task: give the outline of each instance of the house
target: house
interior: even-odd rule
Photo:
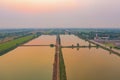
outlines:
[[[105,41],[109,40],[109,36],[107,36],[99,37],[97,33],[96,36],[94,38],[95,41]]]

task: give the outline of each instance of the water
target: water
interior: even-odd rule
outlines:
[[[34,45],[32,44],[37,45],[44,45],[55,44],[56,42],[56,36],[54,35],[49,36],[51,35],[41,35],[41,36],[25,44],[26,45]]]
[[[88,49],[90,48],[80,48],[79,51],[75,49],[68,48],[64,48],[62,49],[65,63],[66,67],[67,79],[70,80],[120,80],[120,57],[114,54],[110,54],[109,52],[104,50],[100,48],[98,49],[94,48]],[[82,40],[77,37],[73,35],[62,35],[62,45],[68,45],[75,44],[77,42],[81,43],[79,44],[82,45],[88,45],[88,43],[83,40]]]
[[[14,50],[13,50],[2,56],[0,56],[0,80],[52,80],[53,70],[53,65],[55,52],[55,48],[51,48],[46,46],[36,46],[38,47],[32,46],[27,47],[23,46],[25,47],[19,47]],[[67,76],[67,80],[120,80],[120,57],[114,54],[111,54],[107,51],[100,48],[96,49],[97,48],[90,48],[92,49],[86,48],[80,48],[79,50],[75,48],[74,49],[68,48],[62,48],[62,51],[65,63]],[[56,40],[56,36],[43,35],[25,44],[28,45],[44,45],[55,44]],[[77,37],[73,35],[61,35],[62,40],[62,45],[65,46],[71,46],[72,44],[76,45],[78,43],[81,45],[89,45],[89,43],[85,41],[80,39]]]
[[[81,46],[83,45],[88,46],[90,44],[88,42],[83,40],[79,40],[79,38],[74,35],[61,35],[62,42],[62,46],[69,46],[73,45],[76,46],[78,42]]]
[[[2,56],[0,56],[0,80],[52,80],[53,68],[54,57],[55,49],[53,48],[47,47],[41,46],[43,47],[36,46],[38,47],[32,47],[28,46],[30,47],[19,47],[12,51],[11,51],[8,53]],[[52,42],[55,42],[55,36],[52,36],[44,35],[27,43],[28,45],[30,44],[34,45],[35,44],[39,44],[44,43],[48,44]],[[49,39],[45,40],[48,36]]]

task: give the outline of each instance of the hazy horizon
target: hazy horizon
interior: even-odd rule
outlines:
[[[120,1],[118,0],[80,0],[82,1],[78,0],[1,0],[0,3],[0,29],[13,28],[120,28]]]

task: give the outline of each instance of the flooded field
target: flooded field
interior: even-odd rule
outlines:
[[[56,36],[54,35],[49,36],[51,35],[41,35],[41,36],[25,44],[26,45],[46,45],[55,44],[56,42]]]
[[[88,46],[89,44],[87,41],[81,40],[76,36],[74,35],[61,35],[61,41],[62,39],[61,43],[62,41],[62,46],[71,46],[73,44],[75,47],[77,44],[78,42],[79,44],[82,45]]]
[[[0,80],[52,80],[53,72],[53,67],[55,51],[55,48],[51,48],[50,46],[21,46],[17,48],[0,57]],[[82,48],[78,49],[74,48],[62,48],[62,52],[64,59],[66,69],[67,79],[68,80],[120,80],[120,57],[105,50],[100,48],[94,48],[96,47],[92,48]],[[73,35],[61,35],[61,40],[62,46],[68,46],[75,45],[78,43],[82,46],[88,46],[89,44],[89,43]],[[56,42],[56,36],[43,35],[25,44],[26,45],[44,45],[55,44]]]
[[[109,52],[104,50],[100,48],[96,49],[97,48],[90,48],[92,49],[86,48],[80,48],[78,52],[78,50],[74,48],[75,49],[67,48],[63,48],[62,51],[63,51],[64,59],[66,67],[67,79],[70,80],[120,80],[120,75],[119,77],[120,71],[120,57],[114,54],[110,54]],[[79,42],[80,45],[88,45],[88,43],[83,40],[80,39],[73,35],[68,36],[70,35],[64,36],[63,34],[62,39],[62,45],[67,45],[76,44],[74,43]]]
[[[53,67],[54,57],[55,49],[53,48],[48,47],[50,46],[46,47],[42,46],[32,47],[28,46],[30,47],[19,47],[12,51],[11,51],[8,53],[2,56],[0,56],[0,80],[52,80],[53,71]],[[51,37],[47,35],[43,35],[38,38],[31,41],[32,42],[26,43],[29,44],[27,45],[32,44],[32,45],[44,43],[48,44],[52,42],[55,42],[55,37],[54,35],[54,39],[52,35]]]

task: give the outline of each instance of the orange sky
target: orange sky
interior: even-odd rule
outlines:
[[[38,12],[45,12],[57,10],[65,9],[69,9],[70,7],[70,9],[76,7],[78,4],[76,0],[3,0],[1,3],[2,6],[8,9],[11,9],[16,11],[25,12],[35,12],[33,13]]]
[[[108,28],[108,27],[112,28],[112,27],[116,28],[120,28],[120,0],[0,0],[0,28],[6,28],[10,27],[11,28],[34,28],[32,27],[39,28],[62,28],[69,27],[90,28]]]

